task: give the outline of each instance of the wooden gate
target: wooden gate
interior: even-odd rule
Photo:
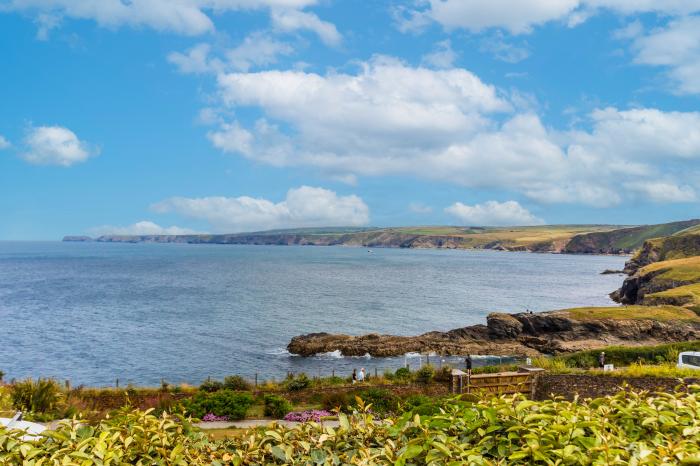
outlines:
[[[452,393],[495,394],[504,394],[523,393],[531,396],[533,385],[534,375],[531,371],[525,372],[503,372],[487,374],[481,374],[469,376],[464,372],[460,370],[452,370]]]

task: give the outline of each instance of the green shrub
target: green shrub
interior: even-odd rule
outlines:
[[[434,371],[431,365],[425,365],[419,369],[415,372],[414,377],[417,383],[424,385],[428,385],[432,382],[434,375]]]
[[[223,387],[224,389],[238,391],[248,391],[252,388],[251,384],[242,377],[238,375],[232,375],[224,378]]]
[[[343,392],[331,392],[323,395],[321,402],[324,409],[328,411],[332,411],[336,409],[340,409],[341,411],[345,411],[350,404],[350,397],[347,393]]]
[[[266,394],[264,397],[264,415],[278,419],[282,419],[288,413],[293,409],[292,405],[289,401],[282,397],[276,395],[270,394]]]
[[[311,385],[311,381],[306,374],[302,373],[297,376],[298,377],[288,379],[285,386],[288,391],[299,391],[307,388]]]
[[[64,397],[59,385],[55,380],[49,379],[39,379],[35,381],[31,379],[27,379],[16,383],[10,386],[10,392],[13,408],[21,411],[39,414],[48,414],[57,412],[59,408],[59,404],[63,401]]]
[[[244,418],[248,409],[253,403],[253,397],[249,394],[236,392],[229,390],[221,390],[210,393],[199,391],[192,398],[183,401],[183,406],[188,413],[197,418],[201,418],[210,413],[219,416],[227,416],[232,420],[239,420]]]
[[[396,370],[394,374],[395,378],[403,381],[407,380],[411,378],[411,374],[410,370],[406,367],[401,367]]]
[[[215,392],[223,389],[224,387],[222,382],[215,380],[209,379],[205,381],[200,385],[199,389],[205,392]]]

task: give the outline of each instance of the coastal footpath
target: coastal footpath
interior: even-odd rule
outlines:
[[[641,247],[646,240],[660,236],[669,235],[700,225],[699,219],[655,225],[627,227],[611,225],[557,225],[521,227],[419,227],[375,228],[316,228],[229,234],[161,235],[106,235],[95,238],[84,236],[65,236],[62,241],[77,242],[162,243],[257,245],[349,246],[375,248],[430,248],[453,249],[484,249],[510,251],[584,254],[629,254]]]

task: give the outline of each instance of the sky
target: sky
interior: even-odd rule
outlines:
[[[0,239],[60,239],[63,235],[225,233],[294,227],[432,225],[646,224],[700,217],[700,0],[163,0],[0,0]]]

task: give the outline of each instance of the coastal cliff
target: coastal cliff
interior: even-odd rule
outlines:
[[[93,239],[85,236],[65,236],[63,241],[79,241],[145,243],[229,244],[246,245],[285,245],[350,246],[376,248],[484,249],[510,251],[585,254],[626,254],[641,246],[646,239],[657,236],[662,232],[669,234],[700,224],[700,220],[691,220],[683,222],[635,227],[622,227],[610,225],[557,225],[522,227],[443,227],[347,228],[314,228],[231,234],[151,235],[105,235]]]
[[[544,354],[556,354],[621,344],[630,345],[643,345],[700,339],[700,318],[691,311],[673,307],[650,308],[641,306],[616,308],[582,308],[533,314],[525,313],[511,314],[493,313],[488,316],[486,325],[476,325],[443,332],[430,332],[416,336],[402,336],[371,334],[360,336],[323,333],[313,333],[292,338],[287,349],[292,353],[304,356],[339,351],[346,356],[361,356],[367,354],[376,357],[398,356],[410,352],[426,353],[431,352],[443,355],[481,354],[519,356],[536,356]]]
[[[625,271],[628,275],[621,287],[610,295],[614,301],[624,304],[637,304],[656,305],[660,304],[681,305],[700,305],[700,300],[696,300],[694,291],[700,284],[700,228],[694,227],[671,236],[647,240],[640,249],[625,265]]]

